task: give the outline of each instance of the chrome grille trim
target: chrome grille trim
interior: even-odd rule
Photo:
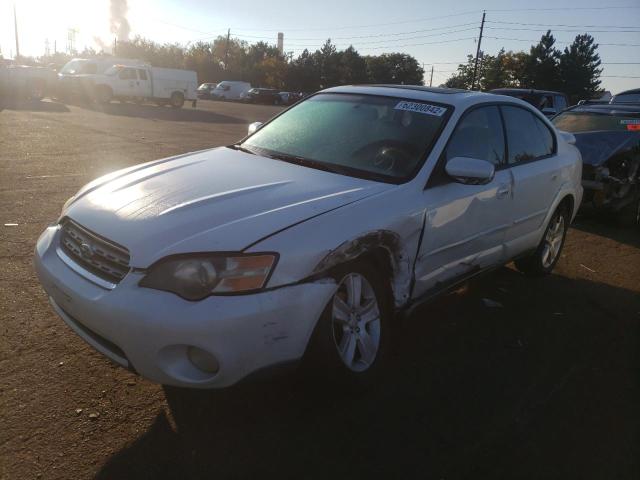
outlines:
[[[124,248],[90,231],[67,218],[60,223],[61,231],[59,245],[57,249],[59,257],[75,271],[101,286],[111,289],[125,277],[130,270],[129,261],[130,261],[129,252]]]

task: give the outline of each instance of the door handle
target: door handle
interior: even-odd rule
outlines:
[[[510,187],[507,185],[502,185],[497,189],[496,196],[499,200],[500,199],[507,197],[510,193]]]

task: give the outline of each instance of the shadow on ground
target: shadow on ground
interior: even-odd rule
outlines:
[[[159,414],[152,427],[135,442],[112,456],[96,477],[100,479],[125,478],[306,478],[472,478],[565,479],[638,478],[639,394],[637,360],[640,301],[636,293],[606,285],[554,275],[544,279],[528,279],[506,267],[495,274],[422,308],[404,324],[396,360],[372,387],[364,389],[329,384],[298,374],[267,382],[242,384],[224,391],[198,391],[164,388],[171,415]],[[502,306],[485,307],[485,297]]]
[[[589,233],[612,239],[617,242],[623,243],[640,249],[640,228],[636,226],[629,226],[621,225],[618,219],[612,214],[603,214],[597,215],[593,213],[581,214],[577,217],[572,225],[573,228]]]
[[[2,103],[0,106],[0,111],[3,108],[7,110],[36,112],[59,113],[66,113],[70,111],[66,105],[52,101],[31,100],[17,99],[5,99],[0,101]]]
[[[176,109],[166,106],[162,106],[147,104],[139,104],[114,102],[107,104],[99,104],[91,102],[74,101],[73,104],[81,108],[103,113],[109,115],[167,121],[212,123],[233,124],[247,124],[246,120],[231,116],[220,114],[213,111],[194,108],[190,107],[190,102],[185,103],[184,107],[180,109]]]

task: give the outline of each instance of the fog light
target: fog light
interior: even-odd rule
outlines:
[[[196,347],[190,346],[187,350],[187,355],[192,364],[203,372],[210,373],[214,374],[218,372],[219,368],[219,364],[216,357],[206,351]]]

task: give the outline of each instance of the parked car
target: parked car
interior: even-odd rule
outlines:
[[[212,96],[214,99],[226,101],[231,100],[244,100],[248,91],[252,88],[250,83],[241,81],[223,81],[218,83],[216,87],[212,92]]]
[[[624,91],[617,94],[611,98],[610,103],[614,104],[631,103],[640,104],[640,88]]]
[[[303,98],[302,94],[294,92],[279,92],[279,95],[281,99],[281,104],[284,105],[291,105],[295,103]]]
[[[228,386],[261,369],[301,359],[319,367],[326,378],[371,379],[385,365],[396,317],[469,278],[516,259],[516,267],[530,275],[549,274],[559,259],[567,229],[582,198],[580,155],[570,134],[560,134],[540,112],[519,99],[469,91],[405,86],[350,86],[329,89],[309,97],[263,125],[251,124],[249,136],[235,144],[133,166],[92,181],[65,203],[58,221],[46,228],[36,244],[35,269],[57,315],[84,340],[115,362],[156,382],[187,387],[211,388]]]
[[[491,94],[492,93],[519,98],[529,103],[544,113],[546,116],[551,117],[557,114],[569,106],[570,103],[567,95],[560,92],[530,89],[508,88],[490,90]]]
[[[576,139],[576,145],[581,151],[583,163],[583,184],[585,191],[584,202],[598,211],[610,213],[618,216],[624,223],[640,225],[640,103],[617,103],[615,104],[586,104],[570,108],[553,119],[553,123],[559,129],[573,133]]]
[[[214,98],[213,92],[218,84],[215,83],[202,83],[197,89],[197,97],[201,99],[210,99]]]
[[[89,85],[85,88],[92,92],[93,97],[100,103],[109,103],[112,99],[146,101],[151,101],[161,105],[169,104],[174,108],[181,108],[184,104],[185,100],[192,101],[195,108],[197,97],[196,93],[197,81],[197,75],[195,71],[144,66],[133,67],[121,65],[114,65],[102,75],[92,75],[82,78]]]
[[[277,90],[273,89],[261,88],[253,88],[247,93],[246,100],[249,103],[259,103],[264,104],[279,105],[283,103],[282,98]]]

